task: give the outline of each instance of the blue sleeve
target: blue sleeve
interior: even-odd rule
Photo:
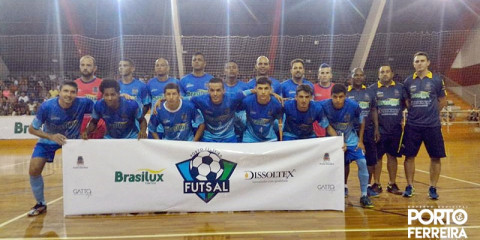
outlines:
[[[151,97],[150,97],[148,89],[146,83],[141,89],[141,94],[142,104],[146,106],[150,105],[151,103]]]
[[[316,107],[317,114],[316,119],[322,128],[327,128],[329,124],[328,118],[327,118],[323,107],[322,104],[317,104],[317,109]]]
[[[48,113],[47,104],[43,103],[45,104],[41,104],[37,112],[36,116],[32,122],[32,127],[37,130],[40,129],[44,122],[45,122],[48,115]]]
[[[92,119],[98,120],[102,117],[102,113],[103,111],[101,106],[101,102],[103,101],[99,101],[95,103],[91,117],[92,117]]]
[[[193,118],[192,125],[194,128],[198,128],[199,125],[203,123],[204,123],[204,119],[202,114],[201,113],[198,109],[193,108],[192,110]]]
[[[135,113],[135,118],[140,121],[142,119],[143,113],[143,107],[140,103],[136,102],[135,102],[137,105]]]
[[[439,78],[438,77],[439,87],[438,86],[439,91],[437,92],[437,96],[441,98],[441,97],[445,97],[446,95],[446,91],[443,79]]]
[[[357,103],[355,110],[354,109],[354,114],[355,118],[353,119],[356,119],[360,125],[364,120],[364,117],[363,119],[361,112],[362,110],[358,104]]]
[[[158,115],[156,114],[152,114],[149,121],[148,126],[148,131],[153,132],[157,132],[157,128],[159,124],[158,117]],[[157,112],[161,109],[157,108]]]

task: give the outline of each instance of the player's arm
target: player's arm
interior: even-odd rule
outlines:
[[[446,106],[447,106],[447,100],[445,96],[441,97],[438,97],[438,112],[440,113],[442,109]]]
[[[140,120],[140,130],[138,135],[138,139],[143,139],[147,138],[148,134],[147,133],[147,122],[145,117],[143,113],[142,115],[143,115]]]
[[[282,141],[283,141],[283,119],[281,116],[279,119],[278,117],[278,121],[279,135],[279,140]]]
[[[381,136],[380,135],[379,129],[378,116],[378,109],[375,107],[371,109],[371,112],[372,118],[374,125],[374,141],[377,142],[379,141]]]
[[[51,134],[47,133],[40,129],[35,129],[31,124],[28,129],[29,133],[36,136],[41,138],[48,139],[55,142],[60,145],[64,145],[66,143],[67,137],[63,135],[58,133],[56,134]]]
[[[202,138],[205,128],[205,124],[203,123],[201,123],[198,127],[194,137],[193,141],[198,142]]]
[[[328,125],[326,129],[327,132],[329,136],[338,136],[338,135],[334,128],[330,125]]]
[[[365,148],[363,142],[363,138],[365,127],[365,121],[363,118],[362,121],[360,125],[359,135],[358,146],[357,144],[357,149],[359,148],[363,150],[365,153]]]

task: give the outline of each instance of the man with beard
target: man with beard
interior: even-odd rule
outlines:
[[[187,97],[198,96],[207,94],[208,90],[207,85],[209,80],[213,78],[213,76],[205,72],[206,62],[204,54],[200,52],[196,52],[192,57],[192,64],[193,72],[184,76],[180,81],[180,85],[181,91],[183,91]]]
[[[101,93],[99,89],[102,79],[98,78],[94,75],[97,69],[96,62],[95,58],[89,55],[86,55],[80,58],[80,63],[79,67],[80,69],[81,77],[75,80],[75,82],[78,86],[77,97],[83,97],[88,98],[95,102],[101,98]],[[102,139],[106,131],[105,121],[101,120],[97,125],[97,127],[94,131],[90,133],[89,138],[98,139]],[[85,114],[81,127],[81,132],[84,132],[87,125],[91,118],[89,114]]]
[[[291,69],[292,70],[290,70],[292,78],[285,81],[281,83],[282,93],[282,97],[290,100],[295,98],[297,91],[298,86],[303,84],[308,85],[313,89],[314,86],[311,82],[304,78],[305,70],[304,65],[304,61],[301,59],[295,59],[290,62]]]

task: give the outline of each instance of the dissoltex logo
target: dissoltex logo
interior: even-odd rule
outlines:
[[[426,227],[408,227],[408,238],[423,239],[464,239],[468,238],[464,228],[462,226],[468,221],[468,213],[462,208],[444,207],[446,208],[424,208],[420,210],[408,207],[408,225],[411,226],[415,221]]]
[[[128,182],[133,183],[139,183],[139,182],[147,184],[155,184],[159,182],[163,182],[163,175],[165,174],[161,173],[166,169],[155,170],[149,169],[139,169],[138,168],[137,173],[125,173],[121,171],[115,171],[114,177],[114,181],[117,183],[124,183]]]
[[[245,176],[245,180],[252,180],[253,183],[259,183],[284,182],[288,182],[288,179],[294,177],[295,169],[291,169],[293,170],[281,170],[277,171],[273,170],[251,171],[245,171],[244,178]]]
[[[237,164],[228,160],[222,159],[221,155],[219,152],[212,149],[199,149],[192,154],[190,159],[181,162],[176,164],[177,168],[184,180],[184,194],[195,194],[206,203],[213,199],[218,193],[230,192],[230,184],[229,180]]]

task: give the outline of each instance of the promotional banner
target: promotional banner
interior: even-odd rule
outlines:
[[[267,143],[212,143],[154,140],[137,140],[129,139],[107,140],[69,140],[63,147],[64,215],[166,211],[175,212],[277,210],[337,210],[344,211],[344,154],[342,150],[343,140],[340,136],[315,139]]]
[[[0,139],[36,139],[37,137],[28,133],[28,127],[32,122],[35,116],[2,116],[0,119]]]

